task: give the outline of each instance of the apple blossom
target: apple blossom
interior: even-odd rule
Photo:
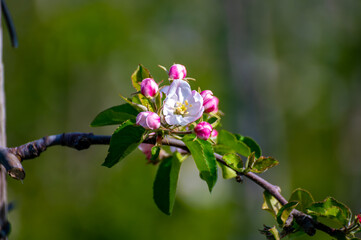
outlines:
[[[205,90],[200,93],[201,97],[202,95],[203,100],[204,112],[209,113],[213,112],[217,112],[218,110],[219,99],[213,95],[212,91],[208,90]]]
[[[167,92],[165,92],[167,96],[164,101],[163,108],[163,113],[165,121],[170,125],[177,125],[184,126],[195,121],[201,117],[203,113],[204,109],[203,104],[203,100],[201,96],[197,91],[191,90],[190,85],[186,81],[180,80],[174,80],[171,85],[167,88]]]
[[[201,122],[197,124],[197,125],[194,129],[195,132],[198,138],[205,140],[206,140],[210,137],[213,130],[213,127],[207,122]]]
[[[156,82],[151,78],[145,78],[141,83],[141,92],[145,97],[150,98],[155,96],[158,91],[158,86]]]
[[[144,112],[140,112],[137,116],[136,120],[136,124],[141,126],[145,128],[146,129],[152,129],[150,130],[158,129],[160,126],[160,118],[156,113],[148,111]]]
[[[169,78],[174,79],[184,79],[186,77],[187,73],[186,69],[183,65],[179,64],[175,64],[171,66],[169,72]]]

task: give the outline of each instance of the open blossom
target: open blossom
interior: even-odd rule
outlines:
[[[150,98],[155,96],[158,91],[158,86],[156,82],[151,78],[147,78],[143,80],[142,79],[141,86],[141,92],[145,97]]]
[[[146,129],[152,129],[150,130],[158,129],[160,126],[160,118],[156,113],[148,111],[144,112],[140,112],[137,116],[136,120],[136,124],[141,126],[145,128]]]
[[[183,65],[179,64],[175,64],[171,66],[169,72],[169,78],[174,79],[184,79],[186,77],[187,73],[186,69]]]
[[[203,99],[204,112],[209,113],[213,112],[217,112],[218,110],[219,99],[213,95],[212,91],[208,90],[205,90],[201,92],[201,95]]]
[[[194,129],[195,132],[198,138],[205,140],[206,140],[210,137],[213,130],[212,125],[207,122],[201,122],[197,124],[197,125]]]
[[[195,121],[201,117],[203,113],[204,109],[203,104],[203,100],[201,96],[197,91],[191,90],[190,85],[186,81],[180,80],[174,80],[171,85],[167,88],[165,92],[167,96],[164,101],[163,109],[163,113],[165,121],[170,125],[175,125],[184,126]]]

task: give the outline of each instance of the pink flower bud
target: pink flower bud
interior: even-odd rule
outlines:
[[[144,112],[140,112],[137,117],[136,120],[136,124],[141,126],[145,128],[146,129],[152,129],[150,130],[158,129],[160,126],[160,118],[156,113],[148,111]]]
[[[158,91],[158,86],[156,82],[151,78],[147,78],[143,80],[142,79],[141,86],[141,92],[145,97],[150,98],[155,96]]]
[[[358,214],[357,217],[359,223],[361,223],[361,214]]]
[[[138,147],[145,155],[148,160],[152,159],[151,158],[151,150],[154,145],[153,144],[141,143]]]
[[[203,103],[204,102],[212,98],[213,96],[213,92],[210,90],[205,90],[201,92],[200,95],[201,95],[203,99]]]
[[[201,97],[202,95],[203,100],[204,112],[208,113],[213,112],[217,112],[218,110],[219,99],[213,95],[212,91],[208,90],[205,90],[200,93]]]
[[[213,139],[217,138],[218,134],[218,131],[215,129],[213,129],[212,133],[211,131],[211,136],[209,136]]]
[[[213,96],[213,97],[209,99],[203,103],[204,108],[204,112],[209,113],[213,112],[217,112],[218,110],[219,99],[217,97]]]
[[[205,140],[207,140],[211,135],[212,129],[213,131],[212,125],[207,122],[201,122],[197,124],[197,125],[194,129],[195,132],[198,138]]]
[[[169,78],[174,79],[184,79],[186,77],[187,73],[186,69],[183,65],[179,64],[175,64],[171,66],[169,70]]]

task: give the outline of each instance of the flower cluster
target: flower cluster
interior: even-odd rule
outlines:
[[[217,97],[213,96],[213,92],[209,90],[200,91],[192,90],[188,81],[186,68],[180,64],[173,64],[167,72],[168,76],[169,84],[158,83],[151,77],[144,78],[140,83],[140,94],[147,99],[147,104],[142,104],[142,109],[146,109],[146,111],[140,112],[136,119],[136,124],[139,125],[152,132],[157,132],[162,131],[171,134],[176,134],[180,132],[194,133],[199,138],[205,140],[215,141],[218,133],[213,129],[219,121],[208,122],[212,117],[219,120],[220,116],[218,108],[219,100]],[[147,148],[146,154],[149,155],[149,148]]]

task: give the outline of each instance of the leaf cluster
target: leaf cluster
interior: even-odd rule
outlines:
[[[312,217],[313,221],[318,221],[327,225],[334,226],[334,237],[337,239],[359,239],[355,237],[355,233],[360,232],[360,223],[357,217],[352,215],[351,210],[346,205],[331,197],[328,197],[324,200],[316,203],[310,192],[299,188],[293,191],[289,199],[288,203],[282,206],[279,201],[274,198],[267,190],[263,193],[264,202],[261,208],[271,213],[275,219],[279,228],[283,231],[278,231],[276,227],[267,227],[261,231],[261,232],[267,236],[271,236],[275,239],[279,239],[291,234],[296,235],[306,234],[313,235],[315,232],[315,228],[308,218],[298,219],[293,214],[295,210],[299,211]]]

